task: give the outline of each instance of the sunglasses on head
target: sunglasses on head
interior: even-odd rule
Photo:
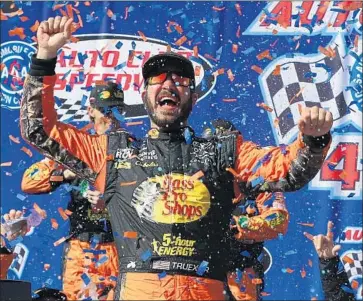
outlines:
[[[165,72],[167,73],[162,73],[158,75],[149,77],[148,80],[148,85],[153,85],[160,84],[164,83],[167,79],[169,75],[175,84],[177,86],[190,87],[192,84],[192,79],[187,77],[181,76],[171,72]]]

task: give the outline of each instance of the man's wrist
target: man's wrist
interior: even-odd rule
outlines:
[[[57,52],[46,50],[39,48],[36,54],[36,58],[38,59],[47,60],[53,59],[57,57]]]
[[[30,68],[29,73],[32,76],[50,76],[55,75],[55,68],[57,61],[56,57],[49,59],[41,59],[39,58],[35,55],[33,55],[31,59],[31,64]]]
[[[320,136],[315,136],[303,135],[303,142],[308,146],[311,148],[316,149],[323,149],[327,146],[328,146],[331,140],[331,133],[329,132],[325,134]]]

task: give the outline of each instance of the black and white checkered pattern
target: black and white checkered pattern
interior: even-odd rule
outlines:
[[[352,259],[353,261],[352,263],[344,262],[344,268],[347,274],[349,280],[352,277],[360,275],[361,277],[362,275],[363,268],[362,270],[363,264],[363,260],[362,251],[357,251],[355,252],[351,252],[344,255]]]
[[[29,251],[26,246],[21,243],[18,243],[15,247],[13,253],[17,255],[13,261],[9,269],[13,271],[19,279],[21,278],[27,259],[29,252]]]
[[[79,122],[83,121],[85,122],[89,121],[89,117],[87,113],[86,107],[82,107],[81,100],[75,100],[71,98],[68,99],[61,99],[59,100],[63,103],[62,104],[57,110],[58,118],[61,122],[63,122],[72,118],[72,121]]]
[[[294,57],[283,61],[280,66],[280,75],[274,75],[272,69],[261,77],[266,95],[266,101],[269,106],[273,108],[273,112],[274,118],[279,118],[279,123],[277,127],[280,136],[280,140],[286,140],[285,138],[296,125],[300,117],[298,105],[309,107],[316,106],[324,108],[330,111],[333,115],[334,120],[338,120],[347,114],[347,106],[343,91],[342,77],[344,79],[344,69],[341,57],[339,53],[338,47],[335,47],[336,55],[333,59],[320,54],[315,56],[307,57]],[[324,64],[331,69],[331,79],[327,81],[327,73],[325,69],[321,67],[316,67],[316,64]],[[304,76],[309,72],[318,73],[315,78]],[[275,64],[279,64],[278,60]],[[301,91],[300,95],[296,95]]]

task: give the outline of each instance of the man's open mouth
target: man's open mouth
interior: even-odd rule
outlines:
[[[164,106],[173,107],[177,107],[179,106],[179,102],[175,99],[173,99],[168,97],[164,97],[157,102],[159,106],[164,107]]]

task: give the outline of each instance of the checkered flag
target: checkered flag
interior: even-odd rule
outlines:
[[[87,122],[89,121],[89,117],[85,106],[82,106],[81,100],[75,100],[71,98],[67,99],[60,99],[61,103],[62,102],[61,106],[57,109],[58,120],[62,122],[72,119],[73,121],[80,122]]]
[[[89,103],[88,100],[90,92],[88,92],[83,95],[87,95],[87,102],[84,106],[81,100],[75,100],[70,94],[67,99],[63,98],[59,98],[59,102],[62,103],[56,109],[59,121],[68,123],[69,122],[89,122],[90,120],[87,111],[87,107]],[[126,119],[129,118],[134,118],[142,116],[146,116],[146,112],[143,104],[132,104],[127,106],[125,114]]]
[[[345,254],[343,258],[344,267],[345,270],[349,280],[352,277],[359,276],[357,275],[362,276],[363,257],[362,253],[361,249],[360,251],[353,251],[346,253]],[[351,259],[352,260],[345,260],[344,258],[347,257]]]
[[[264,93],[265,102],[273,109],[272,114],[279,142],[280,143],[289,143],[294,139],[297,133],[297,124],[300,117],[299,106],[308,107],[316,106],[326,109],[332,113],[334,121],[338,121],[349,113],[348,107],[349,101],[346,97],[344,89],[349,76],[349,72],[345,66],[343,58],[345,50],[339,44],[334,44],[330,47],[335,51],[335,56],[331,57],[321,54],[300,56],[302,55],[289,56],[277,59],[266,68],[260,79],[261,87]],[[276,68],[279,68],[279,72],[276,72]]]
[[[16,256],[13,261],[9,269],[10,270],[14,272],[18,278],[19,279],[21,278],[26,262],[28,257],[29,251],[27,247],[23,244],[22,243],[18,243],[15,248],[13,252]]]

